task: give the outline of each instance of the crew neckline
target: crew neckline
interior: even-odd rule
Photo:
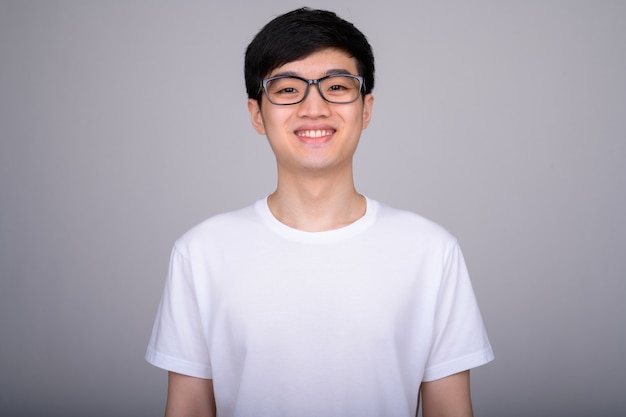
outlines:
[[[345,226],[335,229],[313,232],[309,231],[305,231],[291,227],[283,223],[276,218],[271,211],[268,204],[268,196],[259,200],[255,204],[255,208],[257,212],[261,217],[266,225],[276,233],[286,239],[303,243],[329,243],[341,241],[352,237],[363,232],[370,227],[375,220],[379,204],[374,200],[372,200],[365,196],[366,206],[365,214],[355,221]]]

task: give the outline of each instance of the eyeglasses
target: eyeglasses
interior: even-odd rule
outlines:
[[[309,80],[295,76],[282,75],[262,80],[261,85],[261,89],[265,90],[266,95],[270,103],[277,105],[291,105],[300,103],[306,98],[309,91],[309,87],[313,84],[317,85],[320,94],[323,99],[329,103],[342,104],[352,103],[358,99],[364,86],[363,77],[350,74],[334,74],[315,80]]]

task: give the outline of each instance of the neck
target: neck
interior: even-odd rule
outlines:
[[[279,174],[278,186],[275,192],[269,196],[268,203],[270,210],[277,219],[288,226],[305,231],[324,231],[340,228],[348,225],[359,219],[365,214],[366,206],[365,198],[357,192],[354,186],[352,175],[338,178],[331,178],[312,175],[305,178],[301,176],[294,178]]]

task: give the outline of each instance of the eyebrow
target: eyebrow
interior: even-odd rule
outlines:
[[[349,70],[341,68],[337,68],[335,69],[331,69],[326,71],[323,77],[333,75],[345,74],[354,75]],[[307,78],[302,76],[296,72],[292,71],[284,71],[271,75],[271,77],[288,76],[293,76],[303,78]]]

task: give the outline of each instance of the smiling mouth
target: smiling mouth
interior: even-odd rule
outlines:
[[[314,138],[312,139],[326,137],[331,135],[334,134],[334,130],[302,130],[304,131],[300,131],[296,132],[297,136],[301,137],[302,138]]]

